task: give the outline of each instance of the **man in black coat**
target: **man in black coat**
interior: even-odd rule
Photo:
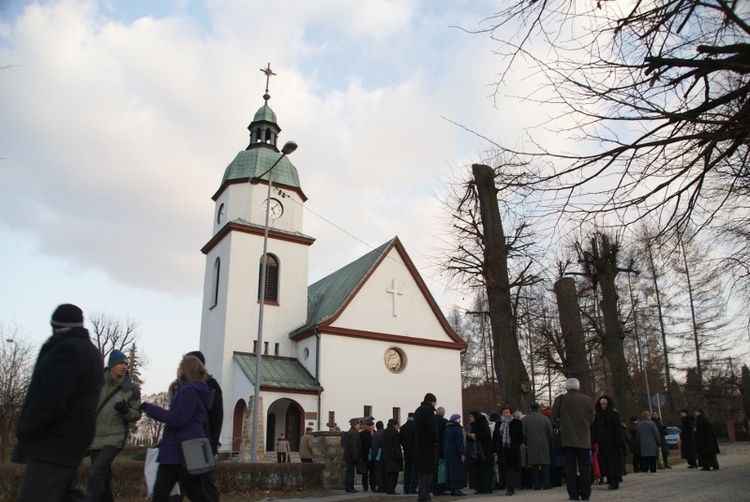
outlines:
[[[218,449],[220,445],[220,436],[223,419],[223,397],[221,387],[215,378],[209,374],[206,383],[210,389],[214,389],[214,397],[210,408],[207,415],[206,429],[207,437],[210,441],[215,460],[218,460]],[[203,477],[205,494],[207,494],[210,502],[219,502],[219,490],[210,472]],[[193,351],[185,355],[197,357],[205,367],[205,355],[200,351]]]
[[[415,461],[415,451],[416,443],[414,419],[414,413],[408,413],[407,422],[402,425],[400,429],[400,439],[403,450],[404,461],[405,461],[403,478],[404,484],[404,494],[416,494],[417,490],[417,475]]]
[[[383,434],[382,458],[385,477],[384,484],[386,494],[399,494],[395,491],[398,481],[399,474],[403,469],[403,456],[399,434],[399,425],[396,419],[390,418],[387,423],[387,426]]]
[[[104,370],[102,355],[92,343],[87,330],[83,328],[83,314],[80,308],[71,304],[64,304],[57,307],[51,318],[53,334],[41,348],[18,420],[16,430],[17,444],[13,454],[13,462],[27,464],[19,495],[19,502],[61,501],[71,489],[76,471],[94,437],[96,426],[98,398],[103,382],[101,376]]]
[[[375,426],[373,420],[367,420],[364,424],[364,429],[359,432],[361,441],[362,481],[363,491],[368,491],[371,484],[374,492],[376,487],[376,483],[374,467],[371,451],[372,442]]]
[[[431,393],[427,393],[422,403],[414,412],[415,436],[415,455],[416,469],[419,476],[417,493],[419,502],[430,502],[432,483],[437,467],[439,434],[435,414],[436,396]]]

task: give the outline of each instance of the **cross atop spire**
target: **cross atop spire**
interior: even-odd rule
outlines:
[[[270,61],[267,66],[267,68],[261,68],[260,71],[264,73],[266,76],[266,84],[265,95],[264,93],[263,98],[266,102],[270,99],[269,88],[270,77],[277,75],[271,70],[270,65]]]

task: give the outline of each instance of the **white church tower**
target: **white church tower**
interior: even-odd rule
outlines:
[[[275,114],[268,104],[270,97],[266,88],[263,106],[258,110],[249,126],[250,142],[246,149],[239,152],[226,169],[218,189],[212,198],[216,202],[212,237],[201,250],[206,256],[200,346],[206,358],[208,369],[221,384],[225,401],[230,400],[237,392],[233,356],[235,352],[256,353],[280,357],[295,357],[297,352],[287,333],[305,322],[307,309],[308,250],[314,239],[302,233],[303,207],[306,197],[301,188],[296,167],[278,150],[280,129]],[[262,347],[255,347],[258,330],[259,303],[268,178],[272,180],[267,251],[268,263],[265,297]],[[227,410],[229,403],[225,402],[225,418],[222,430],[222,442],[227,446],[228,433],[237,427]],[[250,184],[250,177],[261,177],[259,184]],[[282,158],[269,174],[262,174]]]
[[[306,200],[295,166],[279,150],[281,128],[269,105],[268,81],[263,103],[250,124],[250,143],[228,166],[214,197],[215,211],[212,235],[201,251],[206,255],[200,346],[208,369],[222,386],[224,417],[220,439],[223,451],[237,451],[245,459],[257,430],[257,453],[272,451],[275,437],[283,431],[295,451],[306,426],[318,430],[346,427],[351,417],[372,416],[384,421],[392,417],[402,424],[427,392],[437,394],[439,404],[450,413],[461,412],[461,353],[466,346],[447,321],[397,236],[308,286],[308,254],[314,239],[303,233],[303,205]],[[269,217],[267,252],[268,271],[264,299],[260,299],[266,210]],[[256,380],[261,394],[257,425],[251,423]],[[259,310],[263,300],[263,333],[261,347],[257,346]],[[255,375],[259,356],[262,361],[260,375]],[[269,181],[273,191],[267,204]],[[260,182],[252,185],[249,178],[260,178]],[[270,77],[270,68],[262,70]]]

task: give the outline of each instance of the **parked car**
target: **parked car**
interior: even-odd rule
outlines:
[[[681,429],[677,427],[669,426],[667,428],[667,433],[665,436],[667,444],[670,449],[678,449],[678,444],[680,437]]]

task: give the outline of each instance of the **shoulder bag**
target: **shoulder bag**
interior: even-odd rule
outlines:
[[[213,471],[215,466],[213,453],[209,438],[196,438],[180,442],[183,455],[183,460],[185,468],[190,475],[199,475],[208,473]],[[201,405],[205,408],[201,401]]]

